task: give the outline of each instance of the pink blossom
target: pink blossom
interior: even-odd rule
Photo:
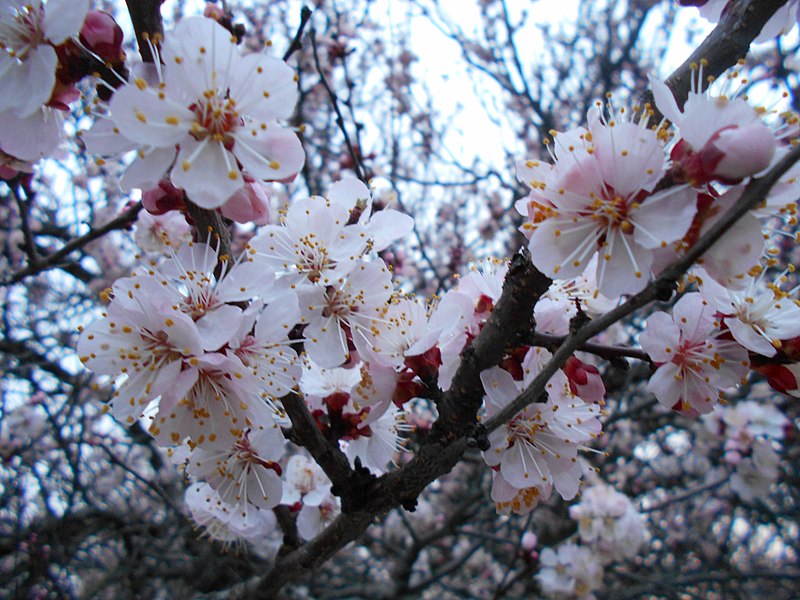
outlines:
[[[555,166],[532,161],[517,164],[518,178],[532,189],[528,200],[516,206],[529,220],[521,228],[528,238],[533,264],[549,277],[570,278],[583,273],[593,256],[600,253],[596,274],[599,291],[609,297],[641,291],[649,279],[654,250],[682,238],[688,230],[695,212],[696,195],[690,188],[678,186],[651,193],[666,170],[666,156],[656,133],[642,125],[613,119],[606,121],[595,107],[589,114],[589,130],[575,129],[555,137]]]
[[[659,312],[649,315],[645,331],[639,336],[642,347],[659,367],[648,383],[648,388],[664,406],[691,414],[708,413],[719,398],[720,390],[738,384],[748,371],[749,362],[746,351],[736,343],[719,337],[723,335],[714,319],[714,311],[698,293],[688,293],[674,305],[672,316]]]
[[[304,162],[304,151],[295,133],[279,126],[275,120],[290,117],[298,93],[293,72],[283,61],[259,53],[240,57],[230,33],[213,20],[201,17],[183,19],[163,44],[163,84],[152,88],[144,78],[135,78],[132,84],[117,90],[110,104],[111,117],[123,135],[136,145],[152,147],[163,151],[150,156],[151,170],[157,174],[171,170],[171,181],[176,186],[184,189],[192,201],[205,208],[217,208],[244,185],[242,167],[253,177],[264,180],[281,180],[295,175]]]

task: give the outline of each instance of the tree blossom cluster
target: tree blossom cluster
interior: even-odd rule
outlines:
[[[340,509],[327,478],[306,456],[287,450],[285,398],[302,398],[320,430],[336,440],[352,464],[381,474],[397,456],[412,400],[449,387],[464,347],[477,335],[501,294],[504,265],[470,273],[431,306],[399,293],[379,253],[412,230],[412,219],[391,209],[374,211],[370,190],[358,180],[346,179],[332,185],[325,196],[297,200],[251,239],[239,259],[219,255],[212,241],[179,246],[163,235],[170,256],[114,283],[106,316],[84,331],[78,348],[82,361],[94,372],[123,377],[111,405],[115,418],[130,425],[142,417],[159,446],[176,448],[175,457],[197,483],[186,498],[196,519],[218,540],[255,539],[275,525],[265,512],[283,503],[299,513],[300,534],[312,538]],[[623,109],[606,117],[597,106],[589,111],[589,125],[554,135],[553,164],[523,160],[517,175],[532,191],[519,205],[534,266],[557,280],[535,310],[541,332],[563,336],[577,314],[599,314],[613,307],[620,296],[637,292],[672,259],[681,255],[742,191],[742,181],[767,168],[784,150],[758,113],[742,99],[693,92],[681,111],[663,83],[652,80],[657,106],[673,124],[649,128],[649,114],[628,117]],[[282,62],[258,53],[241,56],[231,34],[211,19],[184,19],[164,42],[156,68],[146,66],[113,95],[104,118],[86,137],[90,149],[103,153],[139,148],[122,186],[143,188],[146,208],[156,214],[176,215],[187,200],[237,220],[262,222],[268,211],[257,181],[291,178],[301,168],[304,154],[295,135],[275,121],[289,116],[297,95],[291,71]],[[795,302],[775,284],[764,286],[762,219],[785,213],[795,189],[789,176],[784,186],[703,256],[695,277],[700,290],[682,296],[669,314],[652,314],[640,342],[657,366],[648,388],[664,406],[691,415],[710,412],[722,390],[735,386],[747,375],[751,354],[772,357],[785,341],[800,335]],[[525,514],[556,490],[567,501],[577,495],[585,466],[577,453],[600,434],[604,386],[597,367],[573,357],[547,384],[547,401],[530,405],[490,435],[484,458],[493,471],[492,497],[499,512]],[[489,419],[524,391],[551,356],[547,349],[524,347],[510,353],[502,364],[481,373]],[[615,528],[584,532],[585,543],[600,538],[613,556]],[[762,466],[766,450],[757,450],[750,461]]]
[[[287,127],[299,98],[295,69],[264,51],[241,53],[237,37],[216,18],[185,17],[163,38],[150,41],[155,62],[125,67],[120,29],[108,14],[89,10],[86,0],[53,0],[31,4],[3,3],[0,30],[0,176],[10,180],[56,150],[63,137],[61,114],[79,97],[78,82],[99,73],[93,129],[82,133],[83,144],[99,163],[124,157],[123,191],[140,190],[143,210],[137,221],[138,267],[102,292],[104,314],[81,330],[76,352],[101,389],[110,383],[109,412],[122,426],[145,429],[153,444],[187,475],[185,502],[194,522],[212,539],[235,546],[245,542],[273,560],[281,545],[279,520],[288,514],[300,538],[311,541],[342,514],[343,491],[335,488],[300,431],[296,411],[309,416],[312,430],[344,455],[352,473],[379,477],[411,459],[406,447],[435,429],[441,399],[454,385],[459,368],[497,309],[510,268],[503,260],[479,262],[430,301],[405,292],[395,273],[391,247],[416,230],[412,217],[377,200],[383,192],[349,176],[278,208],[265,183],[291,183],[307,162],[300,131]],[[775,407],[748,401],[722,407],[719,399],[756,372],[778,391],[800,398],[800,310],[793,266],[780,266],[770,229],[784,236],[796,223],[799,166],[790,169],[762,202],[702,255],[669,304],[643,318],[636,352],[619,351],[610,329],[557,368],[534,403],[515,405],[552,361],[557,343],[641,291],[694,245],[743,195],[747,185],[787,155],[798,119],[755,108],[731,91],[704,90],[701,63],[687,101],[680,106],[665,83],[650,79],[655,107],[664,118],[653,124],[653,106],[630,111],[599,103],[587,112],[587,126],[552,133],[551,163],[533,159],[517,163],[517,177],[530,193],[516,204],[533,266],[551,283],[528,316],[536,329],[502,349],[502,359],[480,373],[478,421],[491,423],[512,404],[516,412],[478,441],[494,507],[499,515],[527,515],[562,498],[578,528],[575,538],[540,551],[536,582],[549,598],[593,598],[610,563],[634,560],[650,538],[644,520],[629,497],[598,481],[589,453],[601,454],[607,392],[600,361],[612,354],[642,359],[652,368],[646,389],[664,409],[703,420],[706,430],[721,437],[732,490],[746,503],[766,494],[778,480],[782,443],[792,423]],[[32,402],[9,413],[0,445],[2,459],[25,453],[46,422]],[[198,210],[247,226],[235,257],[226,241],[197,227]],[[788,2],[771,30],[784,30],[796,19],[797,2]],[[695,2],[710,14],[725,3]]]
[[[589,276],[596,278],[598,292],[612,299],[641,291],[665,266],[685,252],[741,195],[748,179],[773,165],[787,150],[780,137],[743,98],[694,90],[681,110],[665,83],[651,79],[656,105],[668,120],[650,128],[649,108],[629,118],[623,108],[605,117],[597,106],[588,111],[589,125],[553,135],[553,164],[522,160],[518,165],[518,177],[532,191],[516,206],[527,219],[521,229],[528,238],[533,264],[552,277]],[[658,367],[647,388],[666,406],[687,414],[709,413],[721,391],[738,384],[752,368],[779,372],[785,382],[774,384],[781,391],[797,389],[793,373],[792,340],[800,334],[800,305],[793,292],[781,290],[787,271],[768,284],[764,281],[775,266],[763,230],[776,218],[791,226],[796,223],[797,167],[788,172],[756,211],[751,211],[702,255],[692,273],[699,291],[686,294],[672,307],[672,316],[658,311],[650,316],[639,342]],[[795,118],[787,114],[788,128],[782,133],[791,134]],[[772,362],[760,357],[775,357],[781,348],[790,349]],[[694,82],[702,81],[702,65],[697,66]]]

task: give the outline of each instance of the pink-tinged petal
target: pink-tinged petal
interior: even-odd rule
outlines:
[[[768,194],[766,207],[771,215],[775,209],[780,209],[787,206],[793,207],[800,196],[800,163],[795,163],[779,180],[770,190]],[[771,166],[775,165],[783,159],[789,151],[790,146],[777,148]]]
[[[529,188],[533,189],[537,189],[551,179],[553,171],[553,165],[536,160],[521,160],[516,162],[516,171],[517,179]],[[526,214],[526,209],[522,209],[520,214]]]
[[[508,483],[521,489],[532,487],[541,487],[550,482],[550,473],[542,452],[528,443],[518,441],[505,452],[500,462],[501,473]]]
[[[568,501],[572,499],[578,494],[582,472],[580,464],[567,457],[555,458],[557,457],[547,456],[546,461],[553,475],[553,482],[557,491],[561,495],[564,500]]]
[[[687,293],[674,305],[672,314],[674,321],[682,330],[684,339],[698,342],[710,339],[714,326],[713,312],[706,302],[699,293]]]
[[[566,131],[555,133],[554,138],[553,150],[558,161],[566,160],[579,161],[587,158],[588,154],[585,149],[589,144],[586,141],[587,128],[577,127]],[[587,119],[591,125],[599,113],[593,107],[588,112]]]
[[[639,335],[639,341],[641,346],[654,362],[659,363],[670,362],[674,356],[680,344],[680,330],[669,315],[663,312],[657,312],[648,316],[645,330]]]
[[[623,294],[632,294],[641,291],[649,280],[651,266],[653,258],[652,251],[642,248],[635,243],[632,236],[614,230],[607,237],[606,241],[607,245],[600,249],[599,254],[597,273],[598,290],[604,295],[610,298],[616,298]]]
[[[185,18],[181,20],[167,37],[162,49],[165,77],[170,86],[182,91],[187,97],[200,98],[205,90],[218,89],[224,90],[229,87],[231,66],[238,58],[238,52],[233,35],[214,20],[198,16]]]
[[[256,225],[263,225],[270,222],[270,205],[269,198],[259,182],[245,180],[245,186],[232,195],[221,208],[222,214],[227,218],[240,223],[247,223],[252,222]]]
[[[659,192],[644,200],[631,216],[631,220],[634,224],[634,239],[638,245],[650,249],[659,248],[684,237],[688,230],[696,213],[697,193],[691,187],[683,186],[672,188]]]
[[[495,471],[493,474],[493,480],[490,497],[497,503],[506,503],[511,502],[520,490],[509,484],[505,479],[500,472]]]
[[[698,152],[710,139],[721,130],[733,126],[742,127],[760,120],[756,112],[746,101],[741,98],[730,99],[712,96],[705,94],[690,93],[684,108],[684,117],[680,125],[680,135]]]
[[[721,389],[739,384],[749,371],[750,363],[748,351],[735,341],[731,340],[715,340],[714,343],[715,350],[723,360],[722,364],[710,374],[711,381],[716,387]]]
[[[159,412],[161,415],[168,414],[179,402],[185,398],[198,379],[199,375],[199,368],[191,367],[181,371],[174,377],[170,386],[162,392],[159,404]],[[169,441],[163,445],[170,445]]]
[[[754,266],[758,265],[764,250],[765,242],[760,221],[751,213],[747,213],[736,222],[697,262],[713,280],[730,289],[741,289],[749,285],[750,279],[747,274]],[[722,208],[727,210],[740,196],[743,188],[737,188],[725,194],[718,201]],[[703,226],[703,233],[717,220]]]
[[[257,296],[262,297],[268,296],[272,291],[274,284],[274,273],[265,270],[264,265],[256,261],[245,261],[234,265],[226,274],[224,278],[216,287],[216,294],[221,302],[232,302],[247,301]]]
[[[704,269],[700,268],[695,268],[699,282],[699,291],[703,297],[715,311],[725,314],[730,314],[736,311],[736,305],[727,289],[718,283],[706,273]],[[753,279],[748,279],[748,285]]]
[[[485,401],[488,416],[492,416],[496,414],[511,402],[520,392],[518,384],[508,372],[499,367],[493,367],[482,372],[480,376],[486,396]]]
[[[660,112],[669,120],[678,126],[682,118],[682,114],[671,91],[665,82],[650,75],[648,75],[655,103]]]
[[[508,439],[507,441],[508,430],[506,426],[502,426],[489,434],[488,439],[490,444],[490,448],[482,453],[485,462],[491,467],[497,466],[500,463],[505,452],[508,447]]]
[[[0,94],[0,111],[13,108],[19,117],[27,117],[39,110],[47,103],[51,96],[55,82],[55,73],[58,60],[55,51],[52,46],[45,44],[37,46],[28,52],[24,62],[20,63],[3,52],[0,61],[0,81],[5,92]]]
[[[171,174],[171,180],[174,185],[185,190],[189,199],[199,206],[207,209],[216,208],[224,204],[230,196],[244,185],[244,181],[234,156],[220,143],[206,139],[202,143],[190,138],[182,142],[175,165]]]
[[[247,476],[247,502],[263,510],[268,510],[276,506],[280,503],[282,492],[282,480],[273,469],[267,468],[257,463],[248,467]]]
[[[165,330],[168,336],[168,341],[176,350],[185,356],[192,356],[202,354],[202,342],[200,334],[196,325],[192,319],[186,314],[176,311],[171,311],[168,318],[163,319],[153,318],[153,321],[159,321],[163,324],[161,328]],[[152,330],[157,332],[156,324],[154,322]]]
[[[134,148],[135,144],[130,140],[121,134],[120,130],[114,124],[111,119],[98,119],[89,131],[81,132],[80,137],[84,142],[87,152],[94,155],[109,156],[123,153]]]
[[[300,320],[300,312],[297,295],[289,293],[280,300],[267,306],[257,322],[255,330],[255,336],[257,340],[268,342],[275,342],[288,339],[288,335],[291,330]]]
[[[754,330],[752,326],[743,322],[736,318],[725,318],[725,323],[736,341],[746,348],[758,354],[769,357],[775,355],[777,351],[771,342]]]
[[[45,7],[44,22],[43,26],[46,38],[56,46],[61,44],[69,38],[77,35],[83,24],[89,9],[89,0],[48,0]]]
[[[283,128],[274,123],[269,123],[266,130],[256,126],[236,132],[233,152],[240,161],[247,172],[255,178],[271,181],[278,181],[295,175],[302,167],[305,161],[305,153],[298,137],[292,130]]]
[[[322,368],[333,368],[342,365],[347,359],[347,346],[345,335],[340,326],[337,319],[331,318],[318,317],[311,321],[304,333],[306,339],[305,348],[310,358]]]
[[[342,210],[349,212],[358,206],[362,210],[358,222],[364,224],[370,219],[372,203],[372,197],[369,188],[361,181],[352,177],[346,177],[331,185],[325,196],[332,204],[341,207]]]
[[[196,321],[196,325],[202,341],[204,350],[209,351],[213,351],[217,350],[229,342],[231,338],[237,331],[242,318],[242,312],[240,308],[231,305],[225,304],[206,314]]]
[[[722,131],[712,143],[725,154],[714,172],[715,176],[738,181],[745,177],[751,176],[767,168],[770,164],[775,153],[777,144],[776,139],[772,131],[763,124],[759,122],[741,127],[736,127]]]
[[[148,190],[157,187],[159,183],[175,160],[176,148],[171,146],[166,148],[155,148],[148,152],[138,156],[126,170],[120,182],[121,189],[127,192],[133,189]]]
[[[292,116],[298,95],[297,83],[294,70],[281,60],[261,53],[255,53],[243,57],[235,63],[230,78],[230,96],[236,100],[238,109],[243,113],[263,121],[269,121],[277,119],[287,119]]]
[[[787,32],[794,24],[797,21],[792,12],[797,10],[796,5],[794,7],[792,2],[788,2],[776,10],[776,11],[763,27],[760,33],[754,40],[755,43],[763,43]]]
[[[384,209],[373,214],[366,226],[368,234],[372,241],[372,246],[374,251],[378,252],[386,248],[391,244],[398,240],[402,239],[409,234],[413,230],[414,220],[411,216],[392,209]]]
[[[671,409],[683,397],[683,383],[682,379],[675,379],[679,374],[678,367],[671,363],[666,363],[658,368],[655,373],[651,376],[647,387],[648,391],[654,394],[659,402],[666,407]]]
[[[687,380],[684,389],[684,401],[700,414],[706,414],[712,411],[714,406],[719,399],[719,389],[714,385],[705,382],[700,374],[696,373],[691,373],[687,375]]]
[[[15,115],[13,110],[3,111],[0,115],[0,149],[7,154],[26,161],[34,161],[50,154],[57,148],[61,141],[63,119],[60,112],[46,108],[41,109],[24,118]]]
[[[571,219],[560,217],[552,217],[538,224],[529,241],[529,247],[533,264],[540,270],[548,276],[566,279],[581,274],[596,250],[597,241],[599,234],[596,223],[587,219],[578,223],[573,223]]]
[[[593,139],[596,151],[595,155],[599,164],[602,179],[612,187],[615,193],[627,197],[643,189],[650,191],[661,178],[665,170],[666,157],[662,145],[654,131],[643,128],[631,122],[621,122],[611,126],[602,126],[593,128]]]
[[[160,366],[157,370],[142,369],[129,375],[128,379],[122,384],[112,401],[112,416],[121,423],[129,425],[141,416],[148,404],[165,390],[172,386],[175,379],[179,375],[181,368],[181,361],[173,361]]]
[[[112,119],[123,135],[137,144],[146,146],[169,147],[180,143],[187,138],[194,119],[194,113],[184,106],[165,96],[160,99],[157,90],[146,87],[143,80],[137,80],[142,88],[135,84],[130,84],[117,90],[110,103]]]

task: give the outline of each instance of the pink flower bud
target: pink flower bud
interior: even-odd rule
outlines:
[[[81,43],[105,61],[112,62],[118,61],[122,55],[123,33],[111,14],[102,11],[94,10],[88,13],[79,35]]]
[[[527,531],[523,535],[521,541],[521,545],[526,551],[530,552],[536,547],[538,543],[538,539],[535,533]]]
[[[145,209],[153,215],[162,215],[171,210],[179,210],[185,207],[183,190],[177,188],[168,181],[162,180],[157,187],[143,192],[142,197],[142,202]]]
[[[753,123],[742,127],[735,127],[722,130],[708,142],[725,154],[714,171],[715,176],[727,182],[737,182],[746,177],[751,176],[767,168],[770,164],[776,150],[776,140],[771,131],[761,123]]]
[[[725,453],[725,460],[728,464],[736,466],[736,465],[740,464],[742,460],[742,456],[740,452],[736,450],[730,450]]]
[[[239,223],[247,223],[252,222],[257,225],[263,225],[270,222],[269,199],[263,187],[257,182],[245,175],[245,185],[233,194],[221,208],[222,214],[227,218]]]
[[[570,391],[585,401],[600,404],[604,403],[605,389],[604,384],[598,370],[595,366],[584,363],[573,356],[568,359],[564,365],[563,370],[569,380]]]

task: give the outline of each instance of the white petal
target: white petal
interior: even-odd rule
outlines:
[[[191,138],[182,142],[175,166],[172,171],[171,178],[173,184],[185,190],[190,200],[202,208],[216,208],[224,204],[231,195],[245,184],[234,156],[220,143],[207,140],[199,142]]]
[[[642,348],[654,362],[670,362],[675,355],[680,343],[680,330],[671,317],[663,312],[657,312],[648,316],[645,331],[640,334],[639,341]],[[670,351],[666,352],[668,347]]]
[[[655,194],[644,200],[640,206],[632,214],[631,219],[635,226],[634,231],[634,239],[636,243],[645,248],[657,248],[680,239],[686,234],[696,213],[697,193],[690,187],[675,187]]]
[[[197,328],[200,334],[203,344],[203,348],[207,351],[212,351],[217,350],[230,341],[232,337],[237,331],[242,318],[242,312],[240,308],[231,305],[225,304],[208,313],[196,321]]]
[[[347,360],[347,351],[345,335],[335,318],[327,318],[319,317],[311,321],[305,331],[306,342],[305,347],[310,358],[322,368],[333,368],[341,365]]]
[[[770,341],[756,331],[749,324],[743,323],[740,319],[733,318],[726,318],[725,322],[734,338],[738,342],[746,348],[758,354],[765,356],[774,356],[777,351]]]
[[[49,0],[45,6],[44,23],[44,31],[47,39],[57,46],[64,42],[67,38],[75,36],[80,32],[89,9],[89,0]]]
[[[124,136],[138,144],[159,147],[173,146],[186,139],[195,118],[194,113],[184,106],[165,96],[161,98],[156,90],[148,87],[141,89],[135,84],[130,84],[117,90],[110,103],[111,118]]]
[[[63,120],[59,111],[46,108],[41,109],[23,118],[15,115],[13,110],[3,111],[0,115],[0,147],[5,153],[25,161],[34,161],[50,154],[57,148],[62,138],[62,126]]]
[[[39,110],[49,101],[55,82],[55,72],[58,59],[54,48],[46,44],[42,44],[29,51],[24,61],[19,63],[14,59],[8,58],[4,50],[0,66],[2,89],[0,93],[0,112],[12,107],[20,117],[26,117]]]
[[[155,188],[165,175],[168,168],[175,161],[176,149],[172,146],[165,148],[155,148],[134,160],[125,172],[120,182],[121,189],[126,192],[132,189],[148,190]]]
[[[282,60],[262,54],[255,53],[242,57],[235,65],[230,77],[230,95],[236,102],[241,113],[263,121],[278,119],[288,119],[294,111],[298,93],[294,70]]]
[[[305,154],[300,141],[296,134],[291,130],[279,127],[276,123],[269,123],[266,130],[255,125],[245,130],[236,131],[233,152],[251,176],[264,180],[281,180],[295,175],[302,167],[305,161]]]

